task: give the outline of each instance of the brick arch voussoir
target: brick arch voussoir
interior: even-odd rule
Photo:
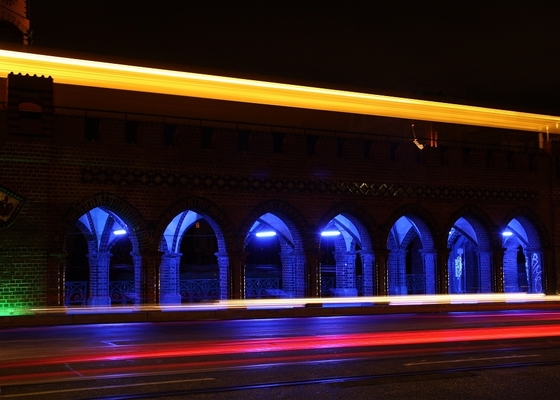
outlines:
[[[423,246],[431,245],[436,249],[441,240],[441,229],[437,221],[429,211],[413,203],[409,203],[398,208],[391,214],[384,225],[385,229],[385,235],[388,237],[390,230],[397,221],[403,216],[411,219],[416,225],[420,231],[421,236],[427,234],[430,236],[431,242],[421,239]]]
[[[53,249],[64,249],[66,236],[71,226],[75,224],[81,216],[95,208],[100,207],[105,209],[115,214],[126,223],[129,230],[133,235],[139,250],[149,249],[150,237],[144,218],[136,208],[127,201],[116,195],[105,192],[94,194],[94,195],[88,198],[75,205],[69,210],[61,221],[53,239]]]
[[[550,239],[547,228],[545,224],[538,214],[529,208],[522,206],[523,207],[518,207],[509,212],[504,219],[501,226],[505,229],[508,223],[513,219],[517,218],[522,217],[528,221],[532,226],[540,242],[540,246],[543,248],[548,248],[550,245]]]
[[[260,204],[249,213],[241,225],[237,236],[239,240],[238,247],[240,251],[243,249],[245,238],[256,220],[263,215],[269,213],[273,214],[280,218],[288,227],[294,237],[294,242],[299,242],[303,249],[307,248],[309,241],[308,235],[311,228],[301,212],[288,203],[280,200],[271,200]]]
[[[454,212],[450,217],[444,227],[444,232],[449,232],[456,221],[462,217],[471,223],[470,219],[474,219],[475,222],[479,223],[483,230],[488,241],[487,245],[490,248],[497,248],[501,246],[501,242],[498,240],[498,236],[495,234],[497,231],[497,227],[487,213],[478,207],[473,205],[465,205]],[[447,248],[447,237],[442,237],[443,246]]]
[[[379,229],[377,224],[370,214],[364,209],[353,203],[347,202],[339,203],[330,208],[320,219],[317,226],[323,228],[333,219],[338,215],[342,215],[350,220],[357,228],[362,240],[362,250],[371,251],[379,245],[378,241],[379,237]]]
[[[204,198],[198,196],[194,196],[179,201],[168,207],[160,217],[159,221],[154,230],[154,238],[159,241],[170,222],[179,214],[189,210],[201,215],[206,218],[214,230],[218,230],[217,234],[222,236],[224,243],[225,249],[231,250],[235,248],[236,239],[235,238],[235,232],[232,224],[226,213],[214,203]]]

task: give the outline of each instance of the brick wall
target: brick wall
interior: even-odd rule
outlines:
[[[454,146],[429,147],[419,150],[407,140],[332,132],[319,133],[309,156],[309,133],[287,129],[280,137],[276,129],[237,129],[216,125],[210,131],[200,123],[176,121],[171,143],[163,118],[98,113],[99,129],[93,140],[86,140],[86,119],[82,109],[74,114],[54,112],[51,136],[30,136],[18,131],[8,130],[7,112],[0,112],[0,185],[24,197],[26,204],[14,220],[0,230],[0,308],[37,306],[56,302],[61,279],[55,279],[60,270],[47,256],[65,252],[65,237],[70,227],[85,210],[102,205],[117,213],[135,231],[139,252],[157,252],[162,231],[181,207],[192,207],[216,221],[224,237],[224,252],[242,252],[245,235],[259,213],[272,212],[284,218],[292,229],[299,232],[298,240],[304,253],[317,251],[319,238],[317,234],[333,213],[347,212],[361,222],[372,243],[370,251],[386,248],[389,229],[399,215],[410,213],[421,216],[432,232],[435,250],[447,248],[447,233],[462,210],[478,210],[494,248],[500,244],[499,231],[513,216],[522,215],[536,226],[546,258],[545,273],[546,292],[556,292],[559,223],[556,216],[559,197],[558,149],[551,145],[546,152],[535,148],[524,151]],[[127,131],[128,121],[135,120],[133,141]],[[296,270],[303,256],[294,261]]]

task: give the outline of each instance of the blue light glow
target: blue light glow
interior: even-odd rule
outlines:
[[[260,231],[262,232],[257,232],[256,235],[258,237],[271,237],[276,235],[276,232],[274,231]]]
[[[501,234],[505,237],[508,237],[513,235],[514,234],[510,231],[505,231]]]
[[[321,236],[337,236],[341,234],[341,232],[339,231],[323,231],[322,233],[321,231]]]
[[[115,235],[125,235],[127,233],[126,230],[122,229],[118,230],[116,230],[112,233]]]

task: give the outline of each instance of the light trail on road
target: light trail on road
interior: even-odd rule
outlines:
[[[96,349],[93,354],[72,355],[16,360],[5,363],[0,367],[0,384],[17,380],[34,378],[27,373],[16,372],[21,368],[38,367],[53,365],[78,365],[88,363],[131,360],[164,359],[191,357],[226,356],[254,353],[269,353],[275,362],[287,362],[295,360],[290,356],[274,357],[278,352],[358,348],[371,348],[442,343],[475,342],[505,339],[519,339],[553,337],[560,337],[560,326],[552,324],[544,325],[515,326],[511,327],[505,326],[483,328],[410,330],[402,332],[382,332],[295,337],[285,337],[258,339],[185,342],[173,342],[162,344],[141,344],[110,346],[104,349]],[[62,371],[38,374],[34,379],[46,379],[63,376],[76,376],[75,366],[72,371]],[[95,372],[107,374],[109,370],[104,369]]]

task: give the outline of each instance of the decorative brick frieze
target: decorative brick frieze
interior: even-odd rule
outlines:
[[[143,171],[99,169],[90,169],[84,168],[81,172],[81,183],[86,184],[123,185],[176,186],[196,189],[242,191],[258,191],[275,192],[333,194],[349,194],[362,196],[383,197],[429,198],[469,200],[517,201],[536,201],[538,196],[536,191],[519,189],[457,186],[445,185],[428,185],[397,183],[345,182],[340,182],[325,180],[288,179],[244,176],[182,174],[153,171],[149,172]]]

